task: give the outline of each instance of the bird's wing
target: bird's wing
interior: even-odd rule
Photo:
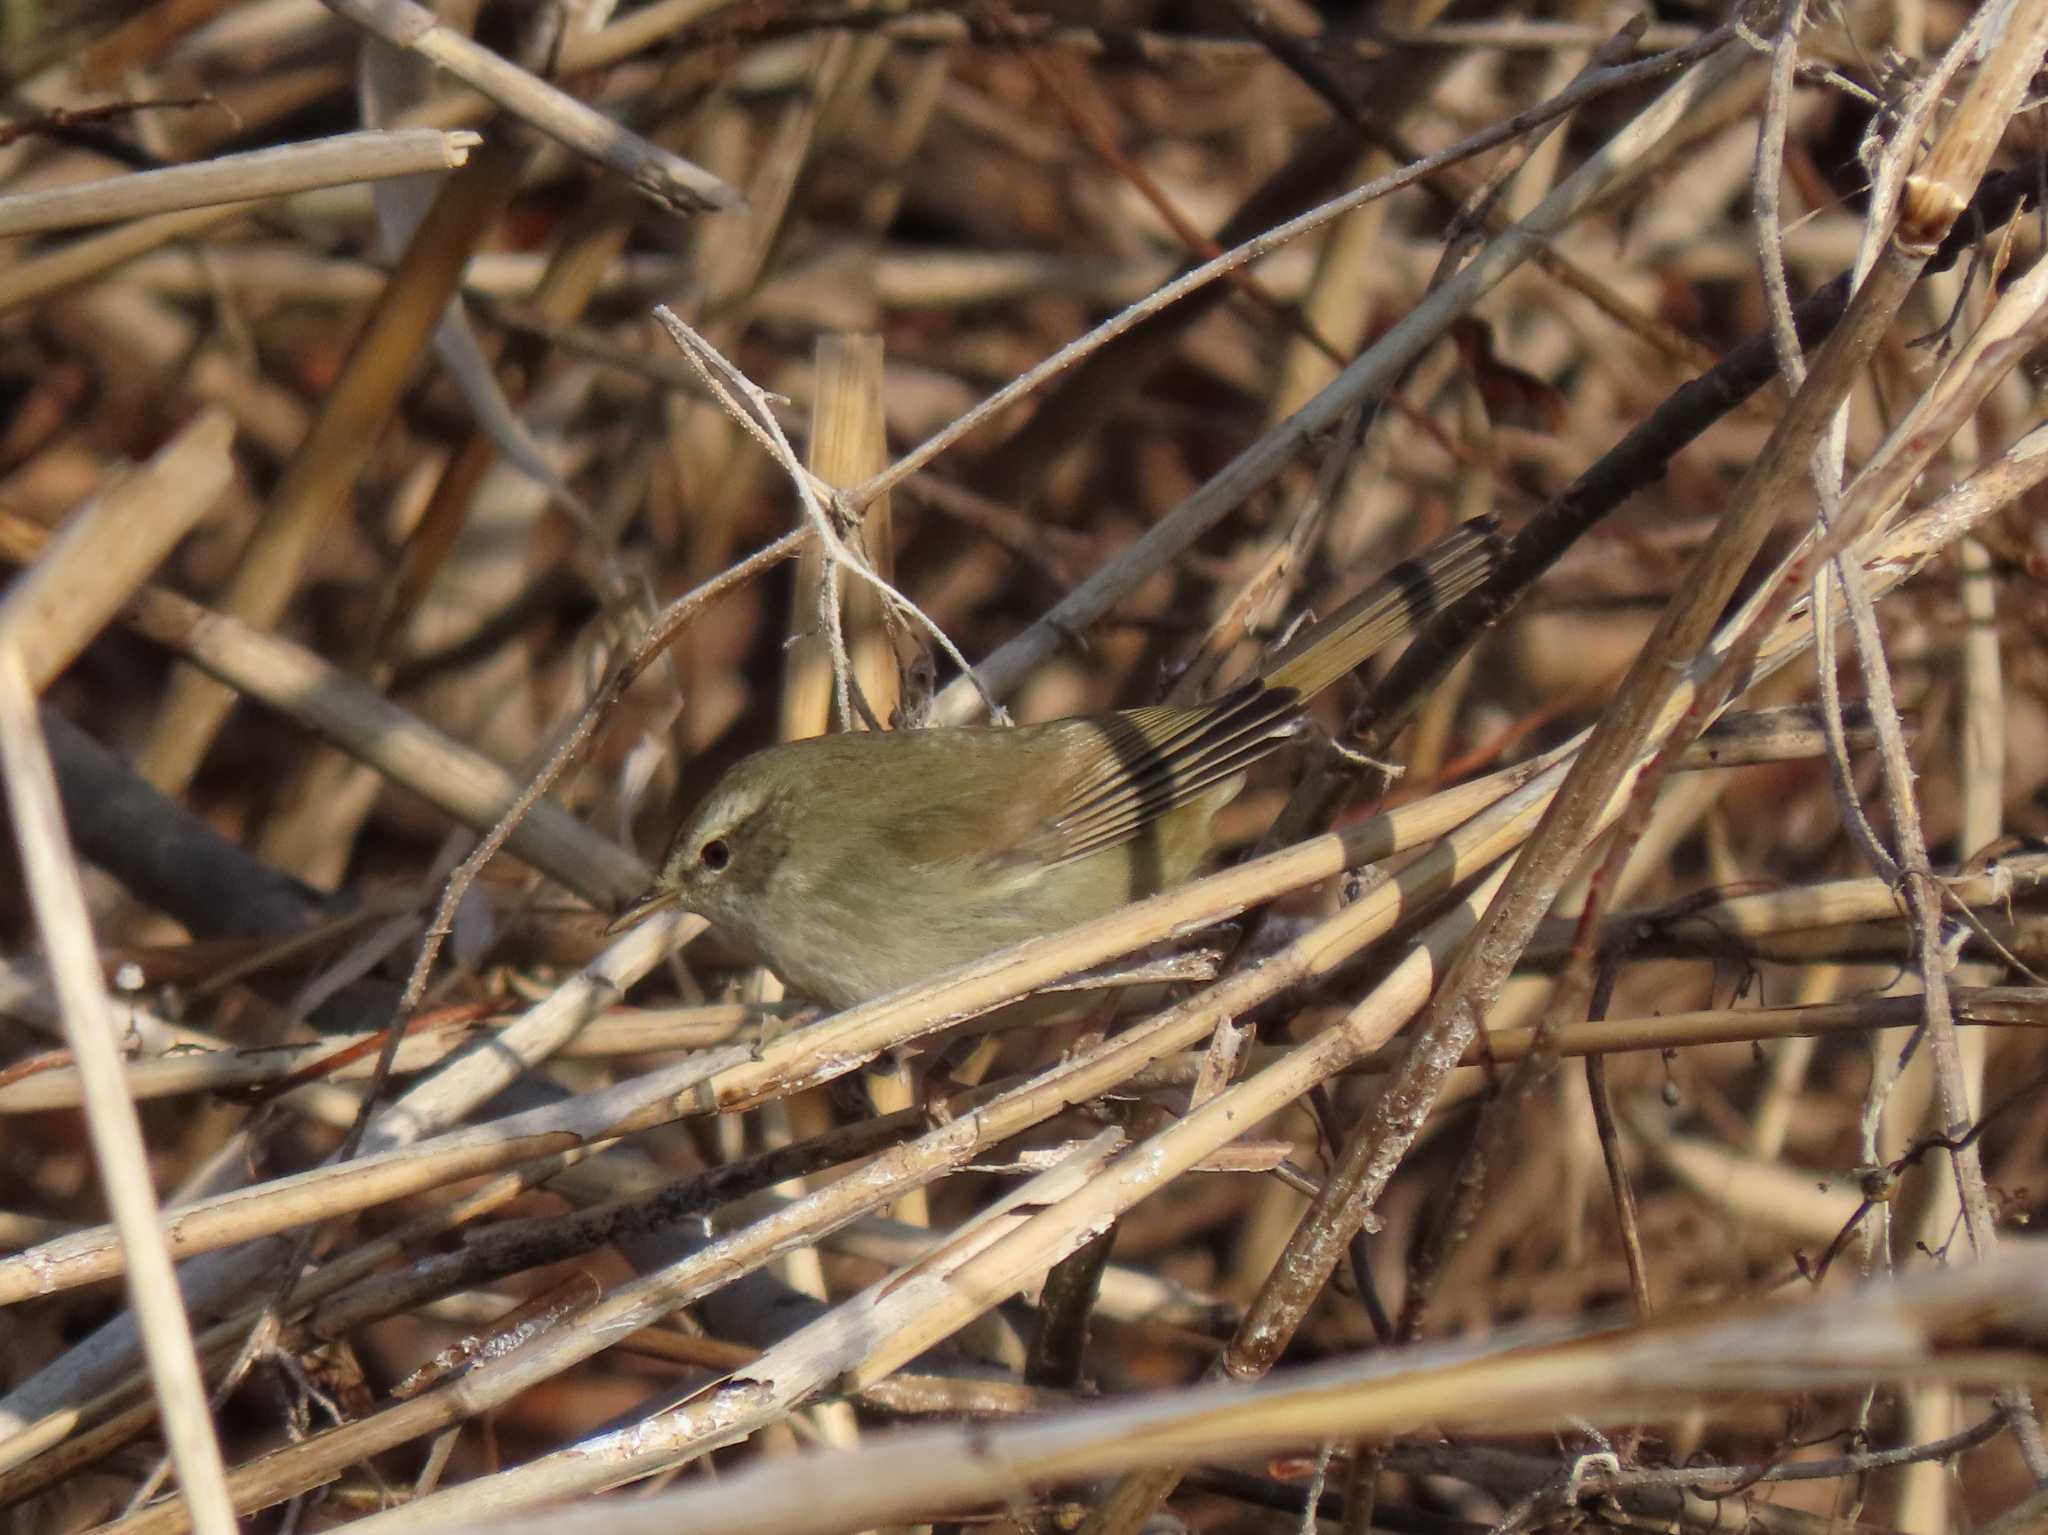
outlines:
[[[1312,698],[1391,643],[1425,624],[1430,618],[1480,585],[1500,566],[1510,546],[1492,517],[1477,517],[1453,529],[1411,557],[1394,566],[1357,595],[1296,639],[1263,666],[1260,674],[1269,685],[1294,689],[1303,699]]]
[[[1253,681],[1210,703],[1193,707],[1159,706],[1122,712],[1098,720],[1066,722],[1079,734],[1069,750],[1067,786],[1039,833],[1017,852],[1039,863],[1062,863],[1129,841],[1148,825],[1231,779],[1299,728],[1299,697],[1291,690]]]
[[[1101,721],[1063,721],[1067,728],[1086,732],[1073,744],[1061,794],[1039,832],[1027,838],[1017,855],[1046,863],[1063,862],[1127,842],[1148,825],[1229,780],[1296,730],[1305,701],[1481,583],[1499,565],[1506,545],[1490,517],[1464,524],[1388,572],[1267,665],[1260,677],[1209,703],[1192,707],[1159,706],[1123,712]]]

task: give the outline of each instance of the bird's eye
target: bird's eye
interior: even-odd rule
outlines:
[[[723,872],[731,862],[731,852],[727,843],[721,839],[713,839],[702,845],[698,851],[698,861],[703,868],[714,873]]]

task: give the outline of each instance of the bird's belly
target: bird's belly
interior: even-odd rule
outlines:
[[[863,877],[813,881],[755,909],[801,914],[777,932],[758,928],[748,934],[783,980],[819,1001],[842,1008],[922,981],[1018,943],[1066,929],[1178,884],[1193,872],[1209,849],[1209,819],[1238,788],[1234,779],[1159,817],[1127,841],[1060,862],[1031,864],[981,858],[970,868],[952,860],[930,865],[897,863],[890,872],[869,864]],[[833,896],[857,889],[858,904]]]
[[[1060,930],[1118,908],[1130,898],[1127,890],[1105,891],[1102,879],[1090,876],[1085,859],[1071,866],[1039,871],[1029,878],[991,878],[968,895],[940,898],[926,889],[896,890],[882,906],[885,918],[812,902],[795,931],[758,935],[763,954],[788,983],[821,1001],[842,1007],[909,986],[1007,947]]]

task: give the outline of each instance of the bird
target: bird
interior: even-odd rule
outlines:
[[[1239,684],[1206,703],[1154,705],[1020,726],[973,725],[840,733],[769,746],[732,765],[673,834],[653,883],[609,924],[614,933],[662,909],[680,907],[706,917],[751,947],[789,986],[820,1003],[843,1009],[1007,947],[1104,914],[1186,880],[1213,851],[1212,817],[1240,791],[1248,768],[1300,732],[1310,699],[1485,579],[1499,565],[1505,541],[1490,517],[1466,522],[1390,571]]]

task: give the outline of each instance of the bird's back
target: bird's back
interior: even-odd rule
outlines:
[[[785,808],[791,840],[805,856],[782,861],[740,912],[714,914],[742,930],[785,981],[839,1007],[896,989],[1026,939],[1054,932],[1171,886],[1194,872],[1210,845],[1209,821],[1242,782],[1236,774],[1144,820],[1123,840],[1063,857],[1057,819],[1071,785],[1108,751],[1132,749],[1113,736],[1118,715],[1021,727],[851,733],[768,749],[775,753],[805,753],[802,783],[858,785],[859,793],[815,793]]]

